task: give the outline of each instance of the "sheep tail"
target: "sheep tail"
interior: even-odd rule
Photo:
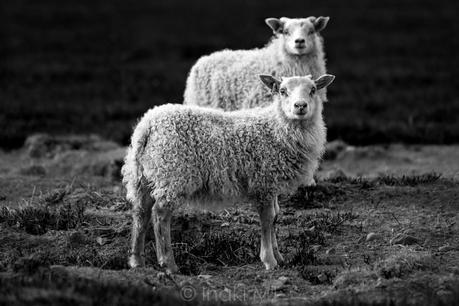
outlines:
[[[123,179],[123,183],[126,189],[126,198],[133,203],[137,200],[139,200],[142,195],[141,188],[142,190],[142,184],[145,180],[142,165],[139,160],[140,156],[144,151],[148,141],[149,133],[149,129],[145,125],[145,120],[141,120],[135,129],[131,139],[131,144],[128,148],[121,171]]]
[[[196,72],[197,68],[193,66],[190,71],[186,82],[186,87],[184,93],[184,100],[183,104],[187,105],[199,104],[199,101],[197,96],[198,90],[197,85],[198,87],[197,81],[198,83],[197,70]]]

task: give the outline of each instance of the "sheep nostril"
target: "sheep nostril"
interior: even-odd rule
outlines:
[[[296,44],[300,44],[300,45],[305,43],[305,39],[296,39],[295,42]]]
[[[307,104],[306,103],[298,102],[299,103],[294,103],[294,107],[300,110],[302,110],[307,108]]]

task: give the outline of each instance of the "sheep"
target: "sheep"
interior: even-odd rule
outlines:
[[[265,105],[270,103],[271,99],[269,91],[257,81],[257,74],[270,74],[279,76],[310,75],[316,78],[326,73],[325,59],[323,48],[323,40],[319,33],[328,25],[329,17],[312,17],[294,19],[283,17],[279,19],[275,18],[268,18],[264,21],[273,31],[274,37],[264,48],[247,50],[225,50],[201,57],[191,69],[186,82],[186,88],[184,94],[184,104],[194,104],[219,108],[226,110],[234,110]],[[322,101],[326,101],[326,92],[324,89],[321,94]]]
[[[123,182],[127,191],[126,197],[133,205],[133,221],[131,254],[128,262],[131,268],[145,265],[143,256],[145,236],[148,223],[152,215],[158,263],[170,274],[178,271],[171,247],[170,223],[173,210],[185,205],[218,208],[231,206],[244,200],[252,203],[260,215],[262,232],[260,257],[266,269],[273,269],[284,260],[278,249],[274,226],[274,220],[279,212],[278,195],[291,193],[296,190],[300,178],[312,173],[323,153],[326,139],[326,130],[322,116],[322,101],[319,94],[335,79],[333,75],[324,75],[315,80],[311,76],[289,77],[280,80],[268,75],[260,75],[261,80],[274,94],[272,103],[268,106],[231,112],[192,105],[166,104],[149,110],[135,127],[122,170]]]

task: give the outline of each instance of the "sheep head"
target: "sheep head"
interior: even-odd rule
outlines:
[[[297,120],[308,120],[322,110],[322,101],[317,93],[333,82],[335,76],[327,74],[325,74],[314,80],[311,75],[301,77],[297,76],[283,78],[279,80],[270,75],[260,75],[261,80],[273,93],[277,95],[282,111],[287,118]]]
[[[306,18],[291,18],[283,17],[279,19],[275,18],[267,18],[265,21],[277,37],[282,40],[284,50],[289,54],[298,55],[304,55],[309,53],[315,49],[317,34],[325,28],[329,20],[329,17],[314,17],[313,16]]]

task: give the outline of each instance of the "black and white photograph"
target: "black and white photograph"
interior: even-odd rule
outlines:
[[[445,306],[459,303],[459,2],[448,0],[293,0],[0,0],[0,305],[181,305],[402,306],[406,305]]]

